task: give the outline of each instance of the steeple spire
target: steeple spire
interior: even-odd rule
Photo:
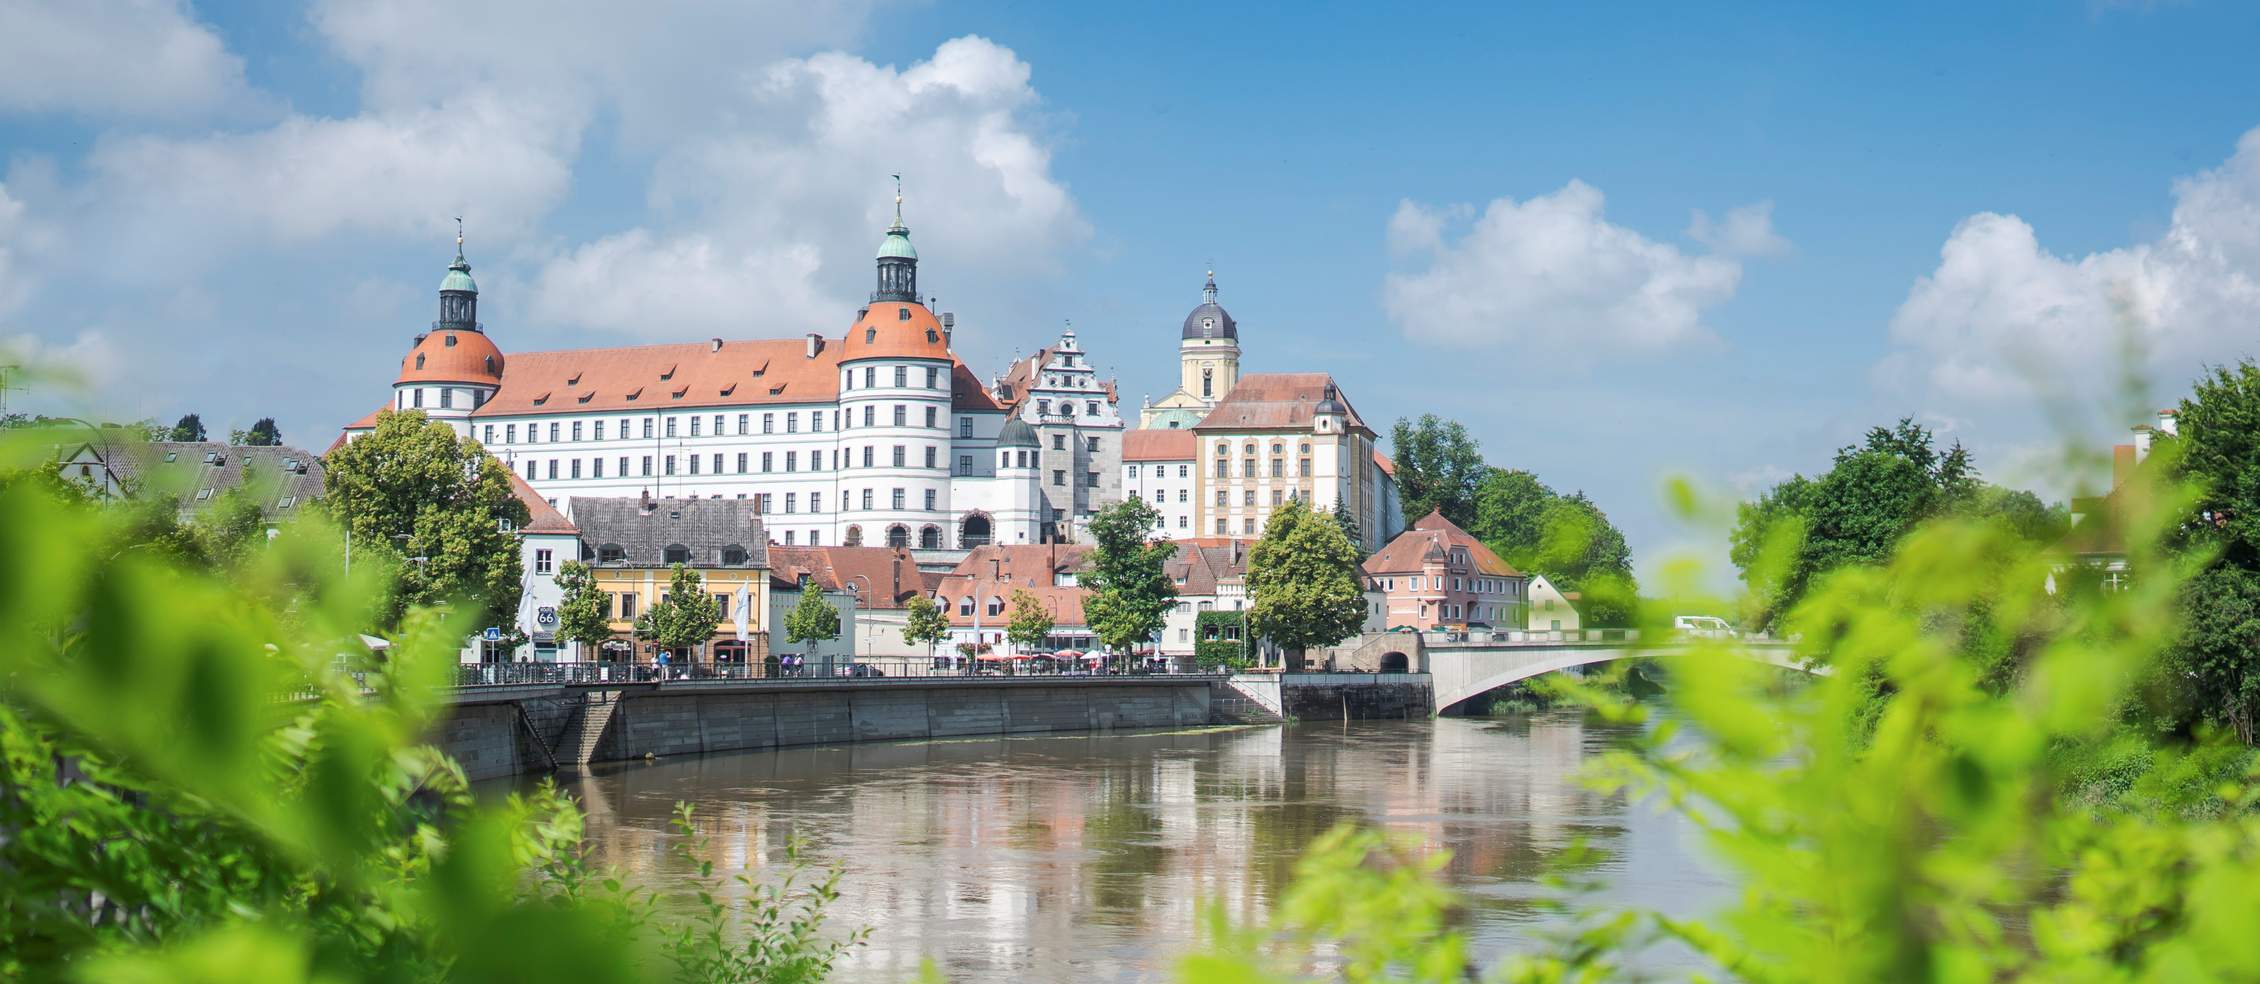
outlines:
[[[1214,277],[1213,268],[1207,271],[1207,280],[1203,289],[1204,303],[1211,304],[1216,303],[1217,293],[1217,287]]]
[[[917,253],[910,241],[909,233],[902,216],[901,176],[895,173],[896,188],[894,222],[887,230],[877,254],[877,284],[872,296],[872,301],[918,302],[916,279]]]
[[[895,172],[892,176],[895,183],[895,189],[894,204],[895,208],[894,223],[890,230],[908,232],[903,220],[902,211],[903,201],[901,175]]]
[[[476,309],[478,289],[470,274],[471,267],[464,255],[464,240],[461,217],[457,217],[458,233],[456,238],[457,252],[440,287],[441,316],[433,325],[434,329],[477,331],[482,330],[477,320]]]

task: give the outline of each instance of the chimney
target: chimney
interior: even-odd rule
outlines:
[[[2178,436],[2178,421],[2177,410],[2172,408],[2159,410],[2156,416],[2156,429],[2170,436]]]
[[[655,505],[648,487],[641,490],[641,494],[639,507],[642,514],[649,515],[654,511]]]
[[[946,344],[953,336],[954,330],[954,312],[943,312],[940,316],[940,321],[943,331],[944,340]]]
[[[903,551],[898,550],[893,557],[892,569],[893,591],[889,598],[889,603],[902,596],[902,565]]]
[[[1001,558],[993,554],[990,558],[990,577],[992,581],[1001,581],[1003,576],[1001,566]]]
[[[814,359],[822,352],[824,345],[824,337],[821,333],[811,332],[806,335],[806,345],[805,358]]]
[[[719,352],[722,346],[722,339],[718,337],[710,338],[710,352]]]
[[[2151,447],[2153,436],[2153,428],[2147,424],[2133,426],[2134,438],[2133,446],[2135,458],[2138,463],[2146,459]]]

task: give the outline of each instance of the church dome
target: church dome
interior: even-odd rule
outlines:
[[[898,226],[889,229],[877,252],[877,258],[882,259],[894,258],[916,260],[917,254],[909,239],[908,229]]]
[[[1036,448],[1040,446],[1037,434],[1032,426],[1016,415],[1006,421],[999,433],[996,445],[1000,448],[1015,447]]]
[[[423,383],[457,383],[496,386],[500,384],[505,358],[490,338],[478,331],[444,329],[431,332],[419,340],[405,358],[395,385]]]
[[[952,359],[947,337],[935,316],[922,304],[902,302],[877,302],[870,305],[848,333],[843,345],[841,362],[878,358],[903,358],[947,361]]]
[[[478,288],[470,274],[470,266],[460,253],[450,266],[439,289],[443,291],[460,291],[474,294],[478,292]]]
[[[1204,301],[1188,314],[1183,324],[1182,339],[1189,340],[1221,339],[1237,342],[1236,322],[1216,300],[1217,289],[1212,271],[1203,290]]]

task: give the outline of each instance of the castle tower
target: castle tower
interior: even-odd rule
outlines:
[[[470,435],[469,416],[500,388],[505,359],[477,319],[478,289],[463,251],[463,236],[459,226],[456,255],[439,288],[439,318],[432,323],[430,332],[418,335],[395,382],[395,410],[421,410],[431,418],[449,423],[459,434]]]
[[[1236,321],[1217,301],[1218,288],[1211,270],[1203,287],[1203,301],[1184,318],[1180,344],[1180,387],[1161,401],[1147,404],[1141,411],[1141,428],[1190,428],[1228,395],[1240,377],[1240,355]]]
[[[876,290],[844,342],[841,361],[841,519],[847,523],[843,543],[937,549],[948,545],[951,510],[951,411],[954,362],[940,322],[916,296],[916,255],[901,217],[901,197],[898,184],[895,222],[886,232],[876,258]]]

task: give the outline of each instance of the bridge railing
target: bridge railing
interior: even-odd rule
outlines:
[[[873,680],[947,678],[973,681],[1034,678],[1161,677],[1210,676],[1215,674],[1170,673],[1140,665],[1079,666],[1028,661],[968,661],[952,657],[848,658],[810,659],[794,667],[766,662],[657,666],[648,663],[588,662],[463,664],[457,668],[456,687],[462,689],[542,685],[583,685],[661,683],[680,681],[831,680]]]

